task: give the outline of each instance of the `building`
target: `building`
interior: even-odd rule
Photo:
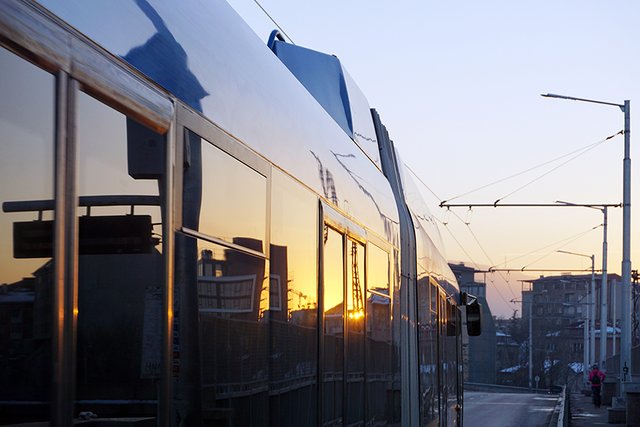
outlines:
[[[522,293],[523,305],[523,322],[529,325],[533,343],[532,364],[532,375],[542,378],[540,387],[547,387],[566,382],[570,377],[581,373],[585,359],[585,332],[584,325],[587,318],[587,311],[590,306],[589,297],[591,287],[592,275],[564,275],[544,277],[530,281]],[[619,352],[621,300],[620,275],[610,274],[607,277],[607,302],[608,308],[606,321],[602,321],[600,312],[602,275],[595,275],[595,346],[595,358],[587,361],[588,365],[600,359],[600,330],[607,327],[607,357]]]
[[[465,375],[465,381],[471,382],[492,384],[496,384],[496,330],[492,313],[486,299],[486,284],[475,280],[476,269],[464,265],[462,262],[458,264],[449,264],[457,279],[461,292],[465,292],[477,297],[482,307],[482,335],[475,337],[464,337],[468,342],[463,341],[463,351],[468,359],[468,369]]]

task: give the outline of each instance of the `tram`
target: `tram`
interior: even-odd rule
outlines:
[[[248,426],[462,425],[462,319],[466,311],[470,334],[478,334],[478,305],[462,295],[440,249],[438,232],[381,119],[336,57],[287,43],[275,31],[265,44],[224,1],[93,1],[89,2],[5,0],[0,3],[0,382],[0,425],[46,422],[59,426],[110,421],[113,425]]]

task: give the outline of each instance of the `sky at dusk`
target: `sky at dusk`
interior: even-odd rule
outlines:
[[[560,254],[557,249],[595,256],[596,270],[602,267],[603,214],[600,210],[583,208],[439,208],[440,202],[461,203],[553,203],[558,200],[579,203],[616,204],[622,201],[623,136],[605,139],[623,129],[623,113],[616,107],[540,97],[545,92],[618,103],[631,99],[632,219],[632,270],[640,263],[637,219],[640,214],[638,176],[639,149],[634,133],[640,123],[640,76],[640,25],[640,3],[633,1],[566,1],[508,2],[504,1],[462,2],[410,1],[388,2],[366,0],[309,2],[263,0],[259,2],[296,44],[338,56],[369,101],[370,106],[377,109],[404,161],[426,185],[422,190],[433,215],[440,221],[447,259],[483,269],[492,266],[500,268],[578,270],[592,267],[588,257]],[[486,274],[489,302],[495,315],[511,316],[521,305],[510,301],[520,299],[521,279],[557,274],[552,272],[507,273]],[[621,273],[622,233],[622,209],[608,209],[608,271]],[[229,2],[265,43],[274,25],[253,0],[233,0]],[[497,181],[502,182],[473,191]]]

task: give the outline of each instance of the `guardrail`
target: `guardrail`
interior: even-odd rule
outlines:
[[[567,397],[567,387],[563,385],[562,390],[558,398],[558,401],[550,419],[548,427],[560,427],[569,426],[570,414],[570,398]]]
[[[502,385],[479,383],[464,382],[464,390],[473,391],[495,392],[518,393],[529,393],[548,394],[552,392],[548,389],[530,389],[526,387],[521,387]]]

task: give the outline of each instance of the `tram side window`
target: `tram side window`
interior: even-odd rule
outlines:
[[[230,425],[241,425],[266,426],[268,373],[266,352],[267,348],[267,327],[265,312],[268,294],[265,290],[265,260],[250,254],[197,239],[197,286],[201,364],[202,368],[201,385],[202,406],[206,420],[222,419]],[[190,354],[182,353],[178,364],[184,369],[192,362]],[[253,246],[253,250],[260,250],[260,246]],[[246,241],[247,245],[259,243]]]
[[[140,151],[164,145],[164,137],[144,128],[124,115],[82,92],[78,97],[77,136],[79,167],[79,209],[78,327],[77,350],[77,399],[83,403],[77,409],[92,411],[103,416],[155,416],[160,361],[163,273],[160,194],[158,179],[163,168],[162,154],[141,163]]]
[[[457,358],[457,333],[458,327],[457,323],[458,317],[458,311],[457,306],[447,300],[445,302],[445,308],[447,312],[446,333],[446,371],[447,377],[446,379],[448,391],[449,408],[456,404],[457,397],[457,393],[456,393],[458,369]]]
[[[365,362],[364,358],[365,344],[364,336],[365,314],[365,304],[364,300],[366,288],[365,255],[365,249],[362,244],[349,238],[347,242],[347,280],[346,287],[347,301],[346,334],[347,338],[346,345],[346,386],[345,391],[347,396],[345,416],[347,425],[351,425],[362,421],[364,417],[364,388],[365,384],[364,367]]]
[[[370,243],[367,248],[367,288],[366,311],[366,362],[367,372],[366,376],[367,390],[367,425],[375,425],[393,419],[392,364],[393,350],[392,345],[391,314],[390,264],[389,253]]]
[[[447,410],[449,401],[448,385],[449,387],[449,374],[450,366],[448,358],[450,345],[446,337],[446,325],[448,312],[447,311],[445,294],[439,291],[438,298],[438,311],[439,321],[438,326],[440,349],[438,356],[441,362],[440,366],[441,370],[439,377],[440,381],[440,385],[439,389],[440,393],[440,404],[441,416],[446,419],[448,412]]]
[[[207,141],[203,139],[201,144],[202,168],[201,188],[202,196],[198,224],[186,224],[207,235],[222,239],[231,243],[241,244],[248,239],[259,244],[261,252],[265,251],[264,246],[266,239],[266,214],[267,186],[265,177]],[[197,151],[193,138],[189,138],[187,142],[192,145],[190,151],[190,169],[197,167]],[[190,191],[188,179],[185,177],[185,192]],[[194,212],[185,212],[185,217],[190,217]],[[184,210],[192,209],[189,205],[185,204]],[[184,176],[188,177],[191,171],[186,171]]]
[[[0,162],[0,276],[0,403],[0,424],[48,420],[51,379],[52,292],[54,263],[52,256],[53,205],[54,191],[54,77],[10,52],[0,47]],[[33,201],[50,200],[49,210],[39,211]]]
[[[395,320],[401,318],[402,314],[400,294],[401,279],[400,258],[399,250],[394,248],[392,256],[392,280],[391,282],[392,296],[391,302],[392,306],[392,319],[394,319],[392,323],[392,346],[393,350],[392,365],[392,374],[393,378],[392,387],[392,396],[390,399],[392,407],[389,413],[390,423],[396,423],[400,422],[401,414],[401,404],[402,398],[401,391],[401,361],[400,357],[401,335],[401,322]]]
[[[323,340],[324,352],[322,378],[323,393],[322,398],[322,417],[324,425],[342,425],[343,404],[344,350],[344,322],[343,307],[344,297],[343,291],[344,275],[344,248],[342,235],[325,225],[324,232],[324,252],[323,321],[324,335]]]
[[[269,291],[266,239],[267,211],[267,178],[201,136],[185,130],[182,199],[183,232],[176,235],[176,329],[173,344],[178,351],[174,356],[178,389],[186,391],[177,396],[179,417],[184,419],[201,412],[204,422],[217,422],[232,425],[266,425],[268,421],[268,365],[267,346]]]
[[[269,420],[271,426],[283,426],[314,425],[317,419],[317,372],[318,368],[317,281],[318,202],[315,196],[281,172],[273,169],[272,174],[271,207],[270,282],[269,325],[270,331],[269,362],[270,389],[269,406]]]
[[[431,374],[431,385],[433,389],[432,398],[432,406],[435,418],[440,417],[440,395],[439,388],[441,385],[441,373],[442,367],[439,362],[441,362],[442,358],[440,352],[442,344],[440,339],[439,328],[440,322],[438,316],[439,315],[438,304],[439,289],[436,283],[432,281],[430,287],[431,313],[430,320],[431,330],[429,349],[434,366],[434,368]]]
[[[427,425],[437,418],[438,411],[437,382],[437,371],[439,368],[436,357],[437,345],[437,335],[436,324],[433,315],[432,296],[437,290],[430,283],[429,276],[423,268],[421,274],[418,280],[418,288],[417,292],[418,300],[418,326],[420,386],[420,394],[421,398],[420,403],[422,424]]]

